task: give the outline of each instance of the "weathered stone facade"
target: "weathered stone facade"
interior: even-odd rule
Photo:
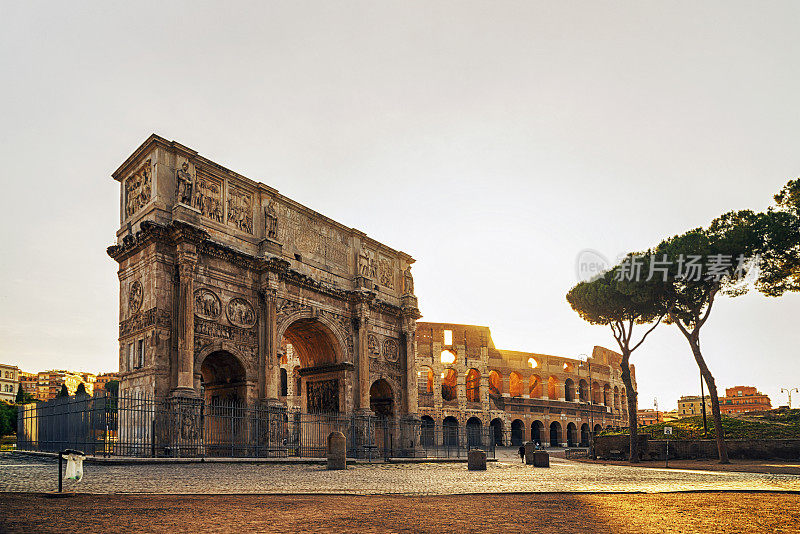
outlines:
[[[584,360],[533,353],[495,349],[488,327],[453,324],[417,322],[417,353],[419,413],[423,421],[432,424],[446,424],[448,420],[457,422],[459,427],[474,425],[491,426],[497,442],[505,444],[528,440],[561,445],[587,443],[591,430],[628,426],[626,391],[620,375],[621,354],[595,345],[591,356]],[[635,385],[635,369],[631,366],[632,377]]]
[[[414,259],[281,195],[274,189],[226,169],[181,144],[152,135],[112,175],[120,184],[120,228],[108,254],[119,263],[120,297],[119,333],[121,393],[196,398],[252,403],[262,401],[281,403],[281,358],[290,346],[296,360],[296,380],[301,386],[294,403],[304,411],[365,412],[375,407],[393,415],[417,413],[415,380],[415,324],[419,314],[410,269]]]

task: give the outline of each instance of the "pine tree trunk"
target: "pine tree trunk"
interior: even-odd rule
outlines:
[[[628,408],[628,417],[630,436],[630,454],[629,459],[630,463],[639,463],[637,412],[637,393],[632,384],[629,362],[630,353],[624,354],[620,364],[621,370],[621,377],[626,388]]]
[[[701,353],[699,342],[699,338],[689,340],[693,354],[708,388],[712,404],[712,413],[719,458],[719,463],[726,464],[730,463],[727,450],[727,446],[724,440],[724,433],[722,425],[718,396],[714,378],[707,366]]]

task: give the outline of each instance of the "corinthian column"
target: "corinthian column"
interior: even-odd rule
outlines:
[[[192,244],[186,243],[179,243],[178,249],[179,298],[178,319],[177,389],[194,392],[194,274],[197,261],[196,247]]]
[[[370,389],[369,378],[368,330],[369,328],[369,307],[365,304],[360,304],[358,311],[358,358],[359,400],[359,409],[365,412],[370,410],[369,387]]]
[[[416,323],[415,318],[404,318],[405,350],[406,362],[405,360],[406,380],[406,404],[405,409],[406,415],[413,415],[417,413],[418,409],[418,382],[416,360]]]

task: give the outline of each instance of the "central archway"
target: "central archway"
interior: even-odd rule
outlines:
[[[287,352],[291,352],[300,365],[293,368],[293,374],[296,374],[295,394],[300,397],[293,402],[299,402],[299,407],[304,411],[311,413],[334,413],[346,410],[341,399],[346,377],[343,368],[339,363],[344,362],[342,344],[331,327],[316,318],[300,318],[290,323],[283,332],[281,345],[286,347]]]

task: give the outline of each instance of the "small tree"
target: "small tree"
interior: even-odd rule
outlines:
[[[35,400],[33,396],[26,392],[21,383],[19,385],[15,401],[16,404],[24,404],[32,402]]]
[[[69,393],[66,384],[62,384],[61,388],[58,394],[57,395],[58,398],[65,397],[69,397]]]
[[[88,396],[85,386],[83,382],[81,382],[77,387],[75,395],[78,396]]]
[[[119,390],[119,380],[111,380],[105,383],[104,388],[108,393],[114,396],[118,396]]]
[[[628,421],[630,436],[630,463],[639,462],[637,412],[637,392],[633,385],[630,369],[630,357],[656,327],[670,310],[664,295],[665,288],[663,283],[656,279],[646,280],[640,276],[642,268],[649,270],[649,256],[640,257],[635,255],[629,255],[624,262],[593,280],[579,283],[569,291],[566,297],[571,306],[586,322],[609,326],[622,354],[620,365],[622,379],[627,392],[628,414]],[[656,323],[646,330],[638,342],[633,341],[635,325]]]
[[[757,288],[767,296],[780,296],[788,291],[800,291],[800,178],[788,182],[774,198],[777,205],[770,208],[761,220],[765,242],[764,249],[761,253],[760,270]]]

